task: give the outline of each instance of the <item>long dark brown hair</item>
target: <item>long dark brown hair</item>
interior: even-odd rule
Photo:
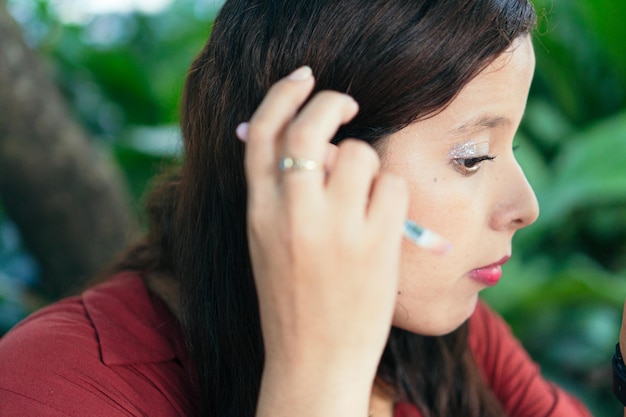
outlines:
[[[216,19],[209,40],[190,68],[184,94],[181,125],[185,143],[184,162],[180,171],[157,188],[149,205],[153,226],[145,241],[128,252],[124,265],[170,271],[180,284],[183,321],[187,342],[197,366],[198,400],[200,415],[243,417],[254,416],[264,359],[258,307],[246,237],[246,186],[243,167],[243,145],[234,135],[238,123],[248,120],[272,84],[301,65],[311,65],[317,80],[316,90],[331,89],[351,94],[361,106],[356,118],[338,131],[335,141],[354,136],[375,145],[379,140],[417,120],[428,117],[444,108],[472,78],[510,46],[513,40],[530,32],[536,20],[529,0],[227,0]],[[378,378],[393,394],[396,401],[413,402],[426,416],[503,416],[503,410],[485,383],[468,349],[466,325],[444,337],[424,337],[394,328],[380,364]]]

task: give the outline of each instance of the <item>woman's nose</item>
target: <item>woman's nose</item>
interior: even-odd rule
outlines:
[[[491,227],[497,230],[506,230],[515,231],[525,227],[535,222],[539,214],[539,205],[535,194],[520,166],[516,161],[507,178],[499,184],[501,191],[496,202],[492,218]]]

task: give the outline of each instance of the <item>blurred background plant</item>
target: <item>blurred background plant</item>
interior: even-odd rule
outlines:
[[[620,19],[626,15],[626,3],[612,0],[534,0],[541,19],[535,38],[537,68],[525,118],[516,141],[518,158],[537,194],[542,212],[537,224],[515,236],[513,259],[505,266],[505,279],[495,288],[484,291],[484,298],[505,317],[535,359],[541,364],[544,373],[579,396],[597,417],[621,416],[621,408],[610,392],[610,360],[618,335],[622,308],[626,292],[626,52],[623,46],[626,30]],[[11,15],[18,21],[28,45],[38,53],[78,123],[84,127],[91,145],[110,155],[122,171],[131,195],[131,213],[141,224],[141,196],[160,167],[179,160],[178,103],[187,67],[210,33],[210,23],[221,3],[215,0],[168,0],[141,2],[121,1],[122,8],[112,9],[114,2],[109,1],[107,10],[87,9],[90,2],[65,0],[5,0]],[[22,240],[19,228],[0,206],[0,335],[26,314],[58,297],[59,293],[46,292],[41,263]]]

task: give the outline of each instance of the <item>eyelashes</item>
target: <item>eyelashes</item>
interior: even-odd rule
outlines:
[[[453,165],[458,172],[465,176],[470,176],[477,172],[480,168],[483,161],[490,161],[495,160],[496,156],[485,155],[483,156],[468,158],[458,158],[452,159]]]
[[[477,143],[473,141],[469,141],[467,142],[455,145],[449,152],[449,158],[454,168],[461,174],[465,176],[469,176],[475,174],[480,169],[482,162],[487,161],[494,160],[496,156],[489,155],[489,142],[486,141]]]
[[[483,161],[493,161],[496,157],[496,155],[489,155],[489,144],[487,141],[478,143],[471,141],[456,145],[449,151],[449,157],[453,166],[457,172],[465,176],[470,176],[478,172],[481,167]],[[517,151],[520,147],[518,144],[514,144],[512,148],[513,152]]]

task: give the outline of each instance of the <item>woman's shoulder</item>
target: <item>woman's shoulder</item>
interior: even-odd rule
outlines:
[[[469,322],[469,344],[475,359],[489,385],[502,403],[508,416],[531,416],[540,415],[545,416],[592,417],[582,403],[559,387],[543,378],[540,368],[531,358],[505,321],[485,303],[480,301]]]
[[[163,412],[155,413],[150,411],[155,407],[185,415],[189,410],[189,392],[184,392],[184,387],[189,388],[187,369],[183,369],[180,348],[175,320],[147,291],[140,276],[135,273],[123,273],[76,296],[62,300],[40,310],[20,323],[0,340],[0,405],[0,414],[28,410],[31,415],[169,415]],[[172,385],[180,383],[181,389]]]
[[[22,357],[27,353],[38,354],[30,359],[48,363],[45,359],[56,359],[51,363],[56,364],[70,353],[79,352],[82,359],[88,353],[96,359],[101,359],[99,331],[129,318],[129,309],[133,306],[129,302],[131,298],[141,303],[141,297],[136,291],[140,288],[141,280],[138,275],[123,274],[87,290],[83,294],[66,298],[38,310],[19,323],[0,339],[0,358],[5,358],[9,355],[16,354],[11,359]],[[118,296],[124,292],[130,295],[122,298]],[[0,361],[0,366],[5,365],[8,361]]]
[[[531,359],[519,340],[515,336],[507,322],[484,301],[480,300],[473,314],[469,320],[469,331],[468,342],[475,360],[484,373],[491,385],[498,385],[508,380],[512,382],[519,376],[523,374],[539,374],[539,368]],[[522,371],[519,375],[515,373]]]
[[[70,356],[76,351],[82,356],[90,354],[97,359],[97,338],[95,329],[88,316],[81,296],[73,296],[54,303],[35,312],[19,323],[0,339],[0,381],[5,381],[10,373],[19,364],[21,374],[52,365],[65,365],[61,362]],[[29,361],[21,361],[28,356]]]

